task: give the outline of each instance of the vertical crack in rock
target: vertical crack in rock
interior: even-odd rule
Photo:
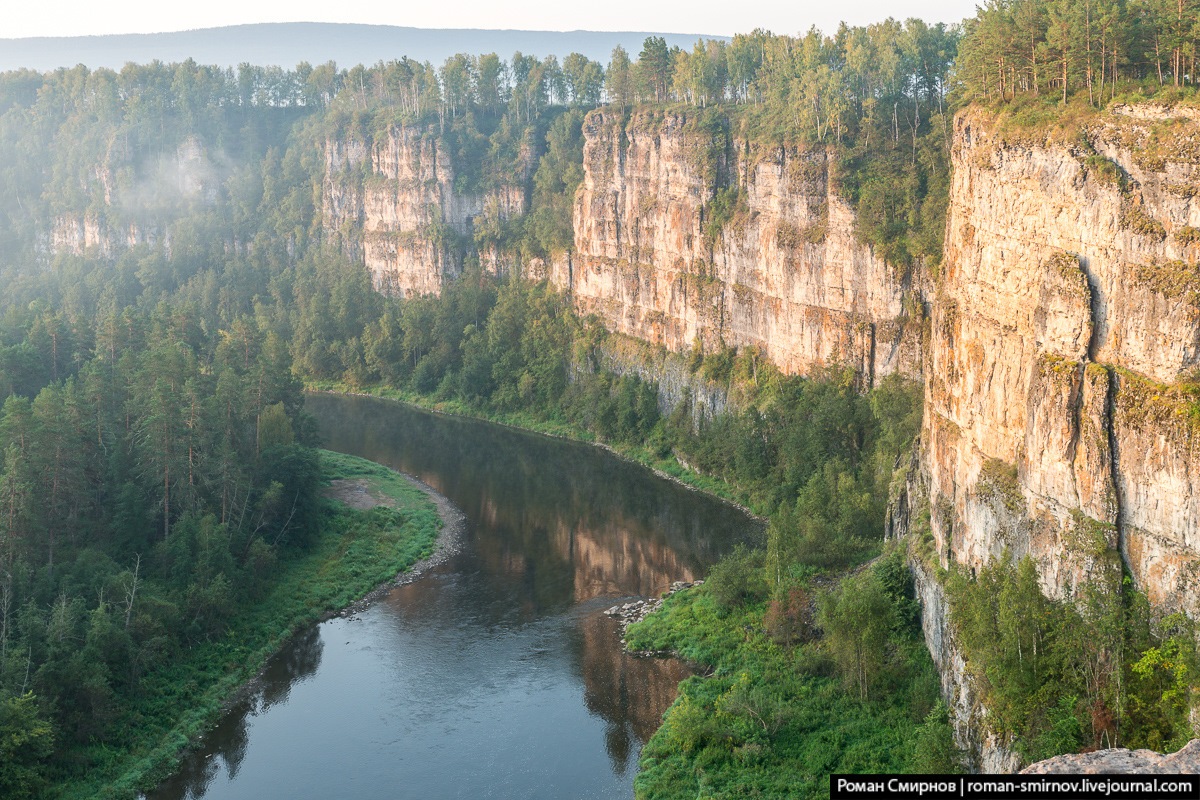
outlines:
[[[1119,439],[1116,428],[1117,408],[1117,394],[1119,390],[1119,377],[1113,368],[1103,365],[1108,376],[1103,421],[1108,444],[1108,465],[1114,505],[1113,518],[1117,538],[1116,547],[1128,569],[1131,565],[1126,549],[1124,516],[1125,508],[1119,462]],[[1106,306],[1098,278],[1090,268],[1089,258],[1081,257],[1077,260],[1086,280],[1091,326],[1084,369],[1088,363],[1097,363],[1097,355],[1107,327],[1105,310]],[[1082,425],[1082,403],[1077,403],[1077,421],[1076,440]],[[1081,383],[1087,377],[1081,374]]]
[[[1103,334],[1106,332],[1106,325],[1103,296],[1098,279],[1091,270],[1088,257],[1078,256],[1078,265],[1084,276],[1088,293],[1088,301],[1091,320],[1091,327],[1087,345],[1087,361],[1095,362]]]
[[[1086,421],[1083,400],[1086,377],[1086,369],[1090,359],[1086,358],[1077,366],[1077,379],[1071,383],[1071,394],[1068,400],[1068,411],[1073,422],[1071,433],[1065,453],[1065,462],[1072,465],[1076,463],[1080,438]],[[1073,482],[1075,494],[1075,507],[1081,507],[1081,495],[1078,478]]]
[[[1116,429],[1118,382],[1119,378],[1114,369],[1106,367],[1108,374],[1108,386],[1104,421],[1108,437],[1110,478],[1115,507],[1113,519],[1117,538],[1117,549],[1127,569],[1132,570],[1133,566],[1127,552],[1125,533],[1125,506],[1119,464],[1119,439]]]
[[[1071,386],[1072,395],[1068,400],[1068,406],[1074,425],[1065,455],[1068,463],[1075,464],[1080,438],[1085,425],[1085,413],[1083,399],[1087,365],[1094,362],[1099,345],[1098,337],[1102,322],[1102,308],[1098,281],[1090,269],[1089,259],[1082,256],[1076,256],[1076,262],[1084,280],[1089,319],[1088,339],[1084,355],[1078,368],[1078,376]],[[1081,505],[1081,493],[1078,480],[1074,481],[1076,508]]]

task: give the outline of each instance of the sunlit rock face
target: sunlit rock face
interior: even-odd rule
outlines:
[[[351,136],[328,139],[325,144],[325,173],[322,208],[327,237],[339,238],[352,253],[362,257],[378,290],[397,296],[438,294],[446,281],[455,278],[461,271],[462,248],[455,246],[458,238],[471,243],[476,220],[485,216],[501,221],[525,211],[525,195],[522,185],[505,186],[485,192],[463,193],[455,190],[455,168],[434,127],[391,125],[383,133],[369,139]],[[492,271],[506,271],[510,266],[495,252],[484,252],[481,259]]]
[[[1189,118],[1163,119],[1162,111],[1126,107],[1069,139],[1005,132],[978,110],[960,113],[955,122],[951,194],[945,251],[925,355],[926,398],[919,465],[893,515],[894,530],[912,529],[921,509],[928,507],[929,563],[975,570],[1004,553],[1033,557],[1044,592],[1065,599],[1082,583],[1117,574],[1123,562],[1159,612],[1200,613],[1200,529],[1200,453],[1190,399],[1177,384],[1196,370],[1200,343],[1200,287],[1192,231],[1200,225],[1199,123]],[[948,694],[959,702],[960,735],[983,728],[945,610],[932,570],[925,567],[926,634]],[[984,747],[984,767],[1007,768],[1006,753]]]
[[[1110,562],[1101,550],[1119,550],[1140,585],[1160,607],[1198,612],[1200,603],[1188,568],[1200,543],[1200,495],[1190,489],[1200,472],[1189,401],[1170,386],[1197,367],[1200,338],[1200,281],[1194,277],[1196,250],[1173,234],[1200,224],[1196,166],[1188,160],[1159,162],[1140,155],[1138,143],[1151,123],[1119,114],[1088,133],[1092,156],[1064,144],[1008,141],[979,116],[966,113],[956,119],[951,197],[943,276],[932,314],[924,437],[933,500],[933,527],[942,559],[976,568],[1008,548],[1015,556],[1033,555],[1046,592],[1059,598]],[[1125,188],[1100,170],[1104,161],[1123,172]],[[1189,119],[1182,125],[1196,135],[1200,126]]]
[[[868,382],[896,371],[914,375],[919,371],[919,324],[907,316],[904,299],[910,278],[879,258],[854,235],[854,212],[830,185],[826,152],[793,148],[752,149],[746,141],[704,129],[689,112],[635,112],[628,119],[620,110],[602,109],[589,113],[584,124],[584,179],[575,199],[575,254],[552,265],[549,275],[555,284],[569,291],[580,314],[597,313],[608,328],[678,351],[690,350],[698,340],[708,352],[722,346],[754,346],[786,373],[804,373],[829,361],[858,367]],[[745,201],[722,216],[713,201],[717,174],[731,187],[740,187]]]

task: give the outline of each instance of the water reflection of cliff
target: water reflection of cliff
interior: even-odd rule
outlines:
[[[329,448],[366,457],[420,477],[454,501],[474,524],[473,549],[497,596],[509,598],[525,617],[559,612],[604,596],[655,596],[676,580],[693,581],[736,542],[756,536],[759,525],[728,504],[665,482],[641,467],[592,447],[459,418],[446,417],[375,399],[317,396],[309,397],[308,409],[322,422]],[[634,659],[623,653],[616,622],[601,615],[597,603],[573,632],[572,667],[582,680],[588,712],[605,721],[606,750],[619,774],[658,726],[687,670],[678,660]]]
[[[439,416],[378,399],[310,396],[307,408],[319,419],[326,418],[327,446],[376,460],[421,477],[456,502],[472,520],[491,529],[487,537],[476,537],[480,556],[499,580],[519,580],[530,611],[550,610],[604,595],[656,595],[675,580],[694,580],[737,540],[753,535],[756,525],[733,507],[679,487],[667,486],[650,472],[595,448],[459,418]]]
[[[621,647],[617,621],[603,616],[591,616],[580,625],[581,653],[580,669],[585,687],[585,702],[590,712],[603,718],[608,724],[605,731],[606,749],[615,769],[622,772],[637,745],[645,743],[659,726],[663,715],[675,698],[678,682],[691,673],[683,663],[674,659],[634,658],[624,653]]]

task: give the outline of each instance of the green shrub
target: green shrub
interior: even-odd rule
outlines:
[[[763,574],[763,555],[761,551],[751,550],[739,545],[732,553],[724,558],[715,566],[706,580],[705,586],[719,610],[726,612],[743,607],[750,603],[762,600],[769,594],[769,588]]]
[[[957,774],[963,772],[963,753],[955,745],[952,727],[949,722],[949,712],[943,701],[939,699],[927,716],[917,733],[914,748],[914,772],[930,774]]]
[[[704,221],[704,239],[711,247],[720,238],[726,227],[737,221],[744,220],[749,213],[748,196],[739,186],[717,189],[710,200],[703,206],[702,215]]]
[[[1124,194],[1128,189],[1128,179],[1123,169],[1110,159],[1095,152],[1084,160],[1084,164],[1090,175],[1103,185],[1114,188]]]
[[[1174,233],[1173,237],[1178,244],[1182,246],[1193,246],[1200,242],[1200,229],[1188,226],[1184,226]]]
[[[825,639],[842,673],[844,683],[855,690],[860,700],[865,701],[880,677],[887,662],[887,644],[890,633],[896,626],[895,608],[878,574],[872,570],[844,580],[839,588],[823,597],[820,602],[819,620],[825,634]]]
[[[1138,234],[1161,240],[1166,236],[1164,227],[1140,205],[1136,205],[1132,203],[1127,203],[1122,206],[1120,221],[1122,226],[1133,231]]]

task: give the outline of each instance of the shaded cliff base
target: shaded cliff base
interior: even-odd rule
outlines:
[[[686,403],[694,423],[723,414],[730,405],[744,399],[745,392],[730,392],[730,379],[734,358],[729,355],[729,365],[718,364],[723,353],[711,353],[706,357],[701,348],[692,353],[678,353],[631,336],[608,332],[595,349],[595,358],[600,368],[619,376],[636,376],[643,381],[657,384],[659,413],[667,417],[680,405]],[[760,368],[765,379],[772,367],[764,360]]]

